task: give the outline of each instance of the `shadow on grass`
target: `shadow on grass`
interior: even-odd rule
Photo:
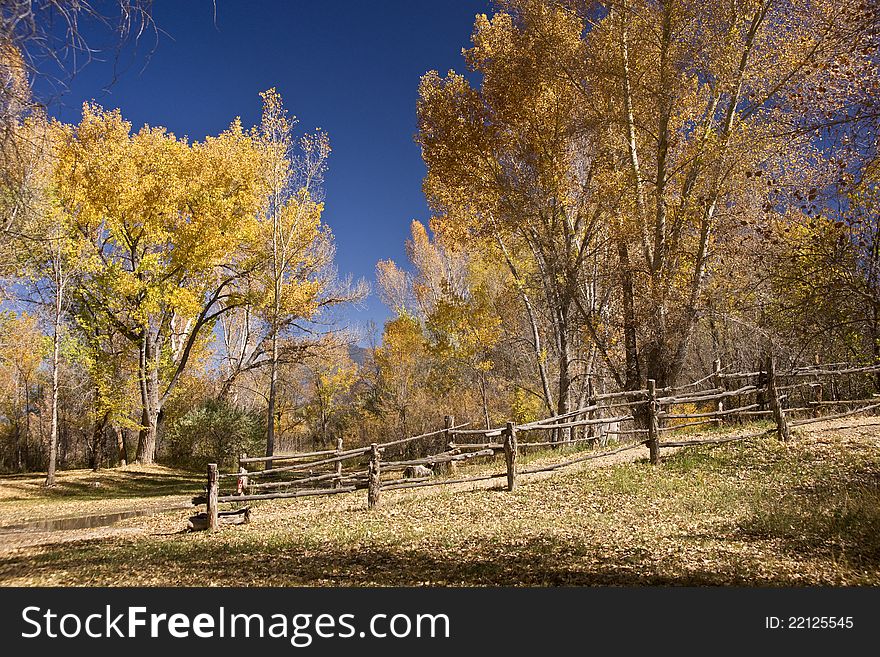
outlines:
[[[100,471],[74,479],[62,477],[53,488],[43,488],[33,474],[26,477],[18,475],[0,478],[0,483],[8,490],[20,492],[3,498],[3,502],[32,501],[36,499],[50,500],[73,500],[90,501],[112,499],[127,499],[196,494],[205,487],[205,475],[178,471],[147,472],[116,470]]]
[[[738,524],[739,535],[745,539],[774,540],[786,554],[801,557],[832,557],[862,568],[876,568],[880,563],[880,471],[876,467],[863,465],[858,468],[838,473],[836,477],[827,477],[796,485],[776,499],[759,501],[752,515]]]
[[[740,559],[721,568],[679,568],[673,573],[659,568],[647,549],[625,546],[603,559],[596,559],[595,547],[539,538],[526,541],[506,542],[487,541],[470,544],[466,557],[423,546],[407,549],[390,546],[370,546],[359,550],[327,545],[317,550],[310,542],[293,540],[262,547],[251,544],[227,545],[207,542],[192,536],[180,536],[160,546],[137,543],[120,544],[109,550],[99,540],[53,547],[38,556],[22,557],[11,555],[0,559],[0,582],[24,575],[38,581],[52,575],[79,585],[133,585],[125,569],[162,575],[158,585],[281,586],[441,586],[690,586],[753,585],[758,563]],[[762,578],[762,585],[787,586],[804,584],[781,575],[774,579]]]

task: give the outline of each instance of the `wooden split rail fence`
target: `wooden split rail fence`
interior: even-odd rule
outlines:
[[[219,504],[347,493],[366,489],[369,509],[380,504],[381,492],[506,478],[506,489],[515,490],[520,475],[548,472],[589,460],[647,446],[651,464],[658,464],[661,448],[722,444],[775,434],[781,440],[789,440],[792,427],[880,409],[880,397],[873,393],[877,383],[871,382],[871,397],[864,395],[865,385],[853,387],[853,379],[865,375],[880,376],[880,366],[851,366],[842,362],[778,371],[770,357],[758,371],[727,373],[716,360],[711,375],[679,388],[659,388],[649,379],[645,389],[594,395],[586,407],[536,421],[486,429],[467,429],[467,424],[456,425],[454,416],[446,416],[444,429],[402,439],[345,450],[341,439],[337,439],[336,449],[259,457],[240,456],[238,472],[220,473],[216,464],[209,464],[206,495],[192,499],[195,504],[207,504],[207,528],[214,531],[222,521],[238,522],[241,513],[219,513]],[[520,468],[517,455],[530,448],[570,446],[583,443],[605,447],[609,437],[617,438],[617,447],[590,451],[552,464]],[[769,428],[745,434],[676,440],[663,440],[670,433],[699,426],[721,427],[726,424],[752,422],[763,417],[773,420]],[[504,453],[505,472],[457,476],[457,464]],[[415,447],[437,452],[417,458],[393,460],[389,455],[396,448]],[[840,377],[849,377],[849,388],[855,399],[842,399]],[[220,493],[220,481],[234,480],[236,491]],[[521,440],[532,432],[543,432],[548,440]],[[837,406],[851,409],[822,416],[821,409]],[[832,399],[824,399],[825,390],[830,388]],[[790,419],[804,413],[807,417]]]

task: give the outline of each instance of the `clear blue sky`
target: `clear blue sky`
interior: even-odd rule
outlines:
[[[236,115],[248,126],[259,121],[261,91],[274,86],[280,91],[290,112],[298,117],[300,132],[320,127],[329,134],[333,150],[326,182],[326,220],[336,236],[338,271],[373,282],[376,261],[387,257],[405,263],[404,245],[410,220],[430,218],[420,187],[424,172],[418,147],[413,141],[418,80],[428,69],[465,71],[460,49],[468,46],[475,13],[489,13],[489,0],[260,0],[216,0],[216,24],[211,0],[155,0],[154,19],[163,33],[150,59],[126,54],[121,74],[113,85],[113,62],[93,61],[69,81],[69,90],[52,108],[53,115],[68,122],[78,121],[82,101],[93,99],[108,108],[119,108],[136,129],[145,123],[165,126],[177,135],[198,139],[222,131]],[[373,319],[380,327],[389,314],[373,293],[362,310],[345,313],[349,322],[362,326]],[[151,35],[139,47],[152,46]]]

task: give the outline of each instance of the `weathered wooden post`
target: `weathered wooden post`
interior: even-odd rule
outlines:
[[[758,374],[756,386],[758,389],[756,393],[756,402],[758,405],[758,410],[763,411],[768,410],[768,403],[766,391],[767,389],[767,374],[764,368],[764,364],[758,364]]]
[[[248,484],[247,470],[244,466],[244,462],[247,458],[247,452],[241,452],[239,459],[239,469],[238,471],[239,475],[237,483],[237,492],[239,495],[243,495],[247,494]]]
[[[219,528],[218,511],[218,502],[219,488],[218,467],[216,463],[210,463],[207,468],[208,482],[207,509],[208,531],[215,531]]]
[[[336,477],[334,481],[334,488],[340,488],[342,484],[343,464],[342,460],[336,461],[335,470]],[[339,457],[343,450],[343,439],[341,435],[337,437],[336,446],[336,456]]]
[[[368,508],[373,509],[379,504],[380,494],[380,452],[376,443],[372,443],[370,447],[370,458],[368,470]]]
[[[647,405],[648,409],[648,445],[651,465],[655,465],[659,464],[659,424],[658,417],[659,407],[656,395],[656,382],[653,378],[647,380],[648,401]]]
[[[507,469],[508,490],[511,491],[515,490],[517,483],[517,445],[516,428],[513,422],[507,422],[504,434],[504,450]]]
[[[823,388],[820,376],[817,375],[817,383],[812,386],[813,390],[813,416],[817,417],[821,415],[821,403],[823,399]],[[820,357],[817,352],[814,356],[814,366],[818,369],[820,366]]]
[[[443,438],[445,451],[451,451],[455,449],[454,435],[451,430],[455,425],[455,419],[454,415],[448,415],[444,417],[444,429]],[[455,475],[457,467],[455,461],[449,461],[444,463],[438,463],[435,467],[438,474]]]
[[[596,431],[597,425],[590,424],[585,427],[585,437],[589,445],[594,446],[597,441]],[[595,397],[594,385],[591,377],[587,382],[588,388],[588,395],[587,406],[591,408],[595,407],[597,403],[597,399]],[[591,410],[587,415],[587,420],[594,420],[597,415],[595,410]]]
[[[723,378],[721,375],[721,358],[713,360],[713,386],[717,389],[723,389]],[[722,427],[723,423],[723,419],[720,413],[722,413],[724,409],[724,404],[723,399],[718,399],[716,403],[716,412],[720,414],[715,421],[715,427],[718,428]]]
[[[767,379],[767,394],[775,422],[776,422],[778,438],[783,441],[788,441],[790,438],[790,431],[785,414],[781,406],[776,383],[775,364],[772,356],[768,356],[766,361]]]

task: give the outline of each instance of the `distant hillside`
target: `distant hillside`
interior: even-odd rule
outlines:
[[[369,349],[356,345],[351,345],[349,348],[349,355],[352,360],[359,366],[363,366],[367,358],[368,353]]]

